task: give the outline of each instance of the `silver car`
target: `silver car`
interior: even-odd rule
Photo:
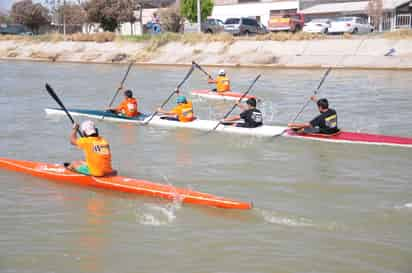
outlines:
[[[224,24],[222,20],[210,18],[203,22],[201,26],[202,32],[206,33],[210,33],[210,34],[214,33],[218,33],[223,31],[224,29]]]
[[[246,18],[242,17],[240,18],[229,18],[225,21],[224,26],[224,31],[230,33],[234,35],[242,35],[257,34],[261,32],[261,28],[259,24],[256,19],[250,18]]]

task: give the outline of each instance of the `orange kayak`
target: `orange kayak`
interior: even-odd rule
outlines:
[[[252,208],[252,203],[241,202],[187,189],[177,188],[173,186],[161,184],[119,176],[97,177],[88,176],[76,173],[69,170],[60,164],[51,164],[38,162],[15,160],[14,159],[0,158],[0,167],[9,170],[29,174],[33,176],[55,181],[76,184],[84,186],[94,187],[149,196],[163,198],[169,200],[178,200],[185,203],[216,207],[230,209],[240,209],[244,210]]]

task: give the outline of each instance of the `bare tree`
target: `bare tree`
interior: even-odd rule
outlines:
[[[160,21],[162,26],[162,30],[170,32],[178,32],[180,31],[182,26],[183,18],[180,13],[179,7],[176,4],[175,6],[167,8],[161,8],[160,11]]]
[[[367,12],[371,19],[371,23],[375,28],[377,31],[380,28],[383,17],[383,0],[369,0],[368,4],[368,8]]]
[[[16,23],[22,24],[30,28],[34,32],[38,32],[40,27],[44,25],[49,25],[50,21],[48,9],[39,3],[34,4],[31,0],[22,0],[24,1],[15,2],[12,7],[11,14],[12,19]]]

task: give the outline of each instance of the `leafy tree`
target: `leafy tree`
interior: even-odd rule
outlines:
[[[181,1],[181,12],[182,16],[186,17],[191,23],[197,22],[197,0],[185,0]],[[213,1],[211,0],[201,0],[201,16],[202,20],[206,19],[207,17],[211,15],[213,8]]]
[[[87,13],[87,18],[89,22],[98,22],[105,31],[109,31],[114,32],[118,27],[120,23],[125,22],[130,22],[132,23],[136,21],[136,19],[134,15],[134,11],[137,5],[134,0],[91,0],[85,4],[85,9]]]
[[[8,15],[0,14],[0,24],[5,24],[12,23],[13,19],[9,16]]]
[[[50,22],[49,12],[48,9],[39,3],[34,4],[31,0],[22,0],[13,4],[11,12],[11,16],[16,24],[17,23],[22,24],[30,28],[34,32],[38,32],[39,28],[44,25],[48,25]]]

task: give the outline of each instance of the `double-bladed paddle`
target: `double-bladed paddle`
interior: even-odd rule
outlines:
[[[132,60],[129,65],[123,78],[120,84],[120,85],[116,91],[116,92],[111,101],[108,107],[110,109],[114,102],[118,94],[123,87],[124,84],[131,69],[134,63]],[[103,117],[104,119],[104,116]]]
[[[185,83],[192,73],[194,69],[194,66],[193,63],[190,69],[184,78],[178,85],[176,88],[168,97],[162,104],[160,107],[161,108],[163,108],[170,100],[178,91],[184,83]],[[150,118],[142,124],[147,125],[158,113],[157,109],[150,117]]]
[[[227,112],[223,118],[223,119],[219,121],[217,125],[211,130],[207,132],[207,134],[211,132],[212,132],[218,128],[218,126],[222,124],[222,121],[223,120],[227,118],[233,111],[236,108],[237,104],[241,102],[246,95],[250,92],[252,88],[260,77],[261,77],[261,74],[259,74],[254,80],[249,87],[246,92],[242,94],[242,95],[239,99],[237,103],[233,105],[231,109]]]
[[[322,78],[314,92],[314,96],[316,96],[318,94],[321,87],[325,81],[327,77],[330,73],[332,69],[330,66],[325,72]],[[304,110],[306,108],[310,101],[310,100],[311,99],[307,100],[295,117],[292,122],[292,123],[296,121],[296,120]],[[281,133],[274,136],[275,137],[281,136],[289,129],[286,129],[281,132]]]
[[[208,76],[208,78],[212,79],[212,76],[206,71],[198,64],[194,61],[192,61],[192,63],[193,65],[207,76]]]
[[[47,83],[46,82],[45,87],[47,91],[50,95],[57,103],[63,110],[66,114],[68,118],[69,118],[73,125],[76,123],[70,114],[67,109],[57,95],[54,91],[52,87]],[[79,129],[77,129],[77,131],[82,138],[83,136],[83,135]]]
[[[331,72],[332,68],[328,68],[325,72],[322,78],[314,92],[314,96],[318,94],[318,92],[323,84],[325,80],[329,74]],[[299,116],[304,110],[307,106],[309,104],[310,100],[307,100],[306,102],[301,109],[297,114],[293,120],[294,123]]]

